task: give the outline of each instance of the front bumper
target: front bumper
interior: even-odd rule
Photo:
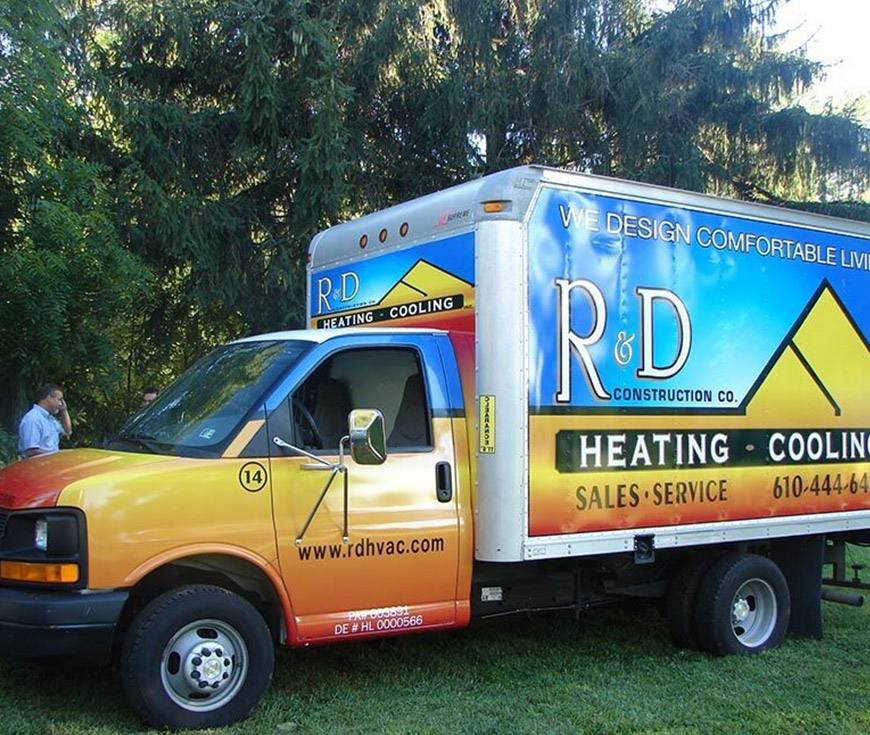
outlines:
[[[95,593],[71,591],[38,591],[0,587],[0,657],[44,658],[49,657],[61,657],[84,663],[104,663],[109,661],[117,625],[129,594],[126,590]]]

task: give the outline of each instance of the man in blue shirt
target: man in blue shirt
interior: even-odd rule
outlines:
[[[22,418],[19,427],[19,436],[18,451],[21,456],[30,457],[58,450],[61,436],[70,437],[72,430],[71,421],[61,388],[54,384],[46,384],[37,393],[37,402]]]

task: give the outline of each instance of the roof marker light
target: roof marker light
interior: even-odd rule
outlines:
[[[505,210],[505,202],[501,201],[489,201],[483,203],[483,208],[484,212],[489,213],[496,213],[501,212]]]

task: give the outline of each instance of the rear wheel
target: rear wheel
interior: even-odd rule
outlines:
[[[260,613],[246,600],[219,587],[196,585],[170,591],[153,600],[136,616],[125,638],[120,663],[123,689],[133,709],[149,724],[174,729],[219,727],[247,717],[262,697],[271,679],[274,651],[270,633]]]
[[[702,647],[714,655],[749,654],[776,647],[781,643],[787,631],[790,615],[790,599],[786,580],[776,564],[764,556],[731,554],[724,557],[712,567],[699,588],[695,613],[696,630]]]
[[[695,610],[698,591],[706,574],[717,558],[711,554],[695,556],[685,560],[678,569],[669,586],[667,601],[667,616],[669,629],[676,645],[683,648],[699,649],[699,642],[695,620]]]

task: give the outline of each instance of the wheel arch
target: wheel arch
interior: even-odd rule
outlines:
[[[199,549],[151,564],[129,588],[130,595],[121,617],[119,641],[130,622],[148,602],[166,591],[190,584],[206,584],[225,588],[249,601],[263,616],[276,642],[294,645],[297,637],[291,605],[282,580],[276,569],[265,562],[226,550]]]

